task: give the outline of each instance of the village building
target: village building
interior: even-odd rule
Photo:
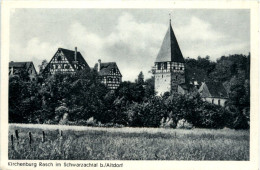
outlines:
[[[206,101],[210,103],[222,106],[225,106],[226,102],[228,98],[228,96],[227,92],[222,83],[218,82],[202,82],[202,83],[198,91],[203,101]]]
[[[29,77],[30,80],[32,81],[36,80],[37,76],[37,72],[34,66],[33,62],[29,61],[31,62],[15,62],[11,61],[10,63],[9,61],[9,76],[20,76],[25,73],[27,73]]]
[[[171,19],[170,21],[169,27],[164,38],[160,49],[156,59],[155,64],[153,68],[153,73],[155,77],[155,90],[158,96],[159,95],[163,94],[166,92],[176,92],[184,94],[189,90],[185,84],[185,62],[181,51],[174,33],[171,24]]]
[[[101,61],[99,58],[98,63],[95,64],[94,68],[98,73],[99,77],[98,78],[101,82],[102,83],[107,86],[108,89],[113,90],[117,89],[122,81],[122,74],[121,74],[119,69],[116,63],[117,62],[111,62],[101,63]]]
[[[89,65],[87,63],[81,53],[77,51],[77,47],[75,47],[75,51],[69,50],[67,49],[59,48],[50,61],[47,66],[43,69],[42,74],[50,74],[52,75],[58,73],[66,74],[75,73],[80,70],[86,69],[90,69]]]

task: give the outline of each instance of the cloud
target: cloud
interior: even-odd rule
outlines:
[[[34,61],[35,67],[39,65],[43,59],[50,60],[59,47],[72,49],[76,46],[92,68],[99,58],[104,62],[116,62],[123,76],[123,80],[127,80],[134,81],[141,70],[147,79],[151,76],[148,72],[153,65],[168,27],[168,23],[162,23],[151,21],[141,22],[130,13],[124,12],[116,18],[113,27],[106,22],[99,29],[103,29],[104,35],[91,30],[85,25],[84,21],[76,20],[71,21],[70,24],[60,24],[57,28],[66,28],[56,30],[52,28],[53,34],[46,33],[45,37],[41,35],[34,34],[28,41],[24,39],[24,43],[19,43],[19,40],[15,38],[11,39],[10,50],[10,59],[14,61]],[[219,32],[209,23],[197,17],[193,16],[186,22],[179,25],[172,24],[178,42],[184,57],[198,58],[199,55],[203,57],[209,55],[213,60],[223,55],[238,53],[247,54],[249,49],[249,42],[240,40],[230,36],[223,32]],[[106,29],[109,25],[110,29]]]
[[[40,65],[42,61],[42,60],[47,59],[53,56],[57,49],[57,47],[61,47],[63,46],[62,43],[55,43],[53,44],[49,42],[44,42],[40,41],[40,39],[36,37],[33,38],[29,40],[28,40],[27,44],[23,44],[13,43],[10,48],[10,59],[13,61],[34,61],[35,68],[38,70],[38,65]]]
[[[138,23],[133,16],[128,13],[124,13],[118,20],[115,31],[114,31],[107,37],[106,44],[107,44],[106,49],[106,53],[118,60],[121,64],[121,69],[123,73],[125,79],[129,79],[133,81],[136,78],[140,71],[143,71],[146,78],[151,77],[148,73],[152,66],[159,50],[161,42],[165,33],[165,32],[161,30],[167,30],[167,26],[160,24],[145,22],[147,23]]]
[[[104,62],[117,62],[120,70],[123,75],[123,79],[132,81],[136,78],[140,71],[143,71],[147,78],[150,76],[148,72],[151,68],[159,50],[160,44],[164,35],[164,31],[167,27],[164,25],[152,23],[138,23],[133,16],[128,13],[125,13],[119,17],[114,30],[106,36],[100,36],[96,34],[89,32],[81,23],[75,22],[69,29],[70,45],[75,44],[84,48],[83,54],[90,66],[94,66],[98,59],[100,59]]]
[[[88,31],[81,23],[77,22],[75,22],[69,27],[68,32],[68,36],[67,40],[68,44],[67,45],[68,47],[73,49],[76,45],[78,48],[78,49],[82,54],[85,58],[85,59],[91,67],[93,67],[95,62],[97,62],[98,58],[102,56],[104,56],[103,50],[103,46],[105,45],[104,39],[101,37],[93,33]]]
[[[219,40],[226,37],[222,33],[215,31],[214,28],[212,28],[210,24],[196,17],[192,17],[190,20],[189,24],[185,25],[181,27],[176,28],[176,32],[180,32],[181,34],[181,39],[187,41],[214,41]]]
[[[249,49],[249,45],[248,42],[244,42],[241,40],[235,38],[237,37],[231,37],[224,33],[215,31],[215,29],[207,22],[200,19],[196,17],[191,17],[190,21],[187,24],[180,27],[173,28],[175,33],[181,49],[184,57],[196,58],[199,56],[205,57],[203,56],[209,55],[213,61],[215,60],[223,55],[227,55],[236,53],[240,53],[247,54]]]

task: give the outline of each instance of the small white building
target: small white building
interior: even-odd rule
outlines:
[[[224,107],[228,98],[228,96],[227,92],[222,83],[218,82],[202,82],[202,84],[199,89],[198,91],[202,99],[203,100],[213,104],[219,105]]]

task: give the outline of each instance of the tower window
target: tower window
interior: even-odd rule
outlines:
[[[164,62],[164,69],[167,69],[167,62]]]
[[[161,70],[161,63],[158,63],[158,70]]]

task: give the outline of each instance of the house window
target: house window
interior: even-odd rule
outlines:
[[[65,67],[65,69],[69,69],[69,65],[66,64]]]
[[[58,56],[57,59],[57,61],[61,61],[62,60],[61,56]]]

